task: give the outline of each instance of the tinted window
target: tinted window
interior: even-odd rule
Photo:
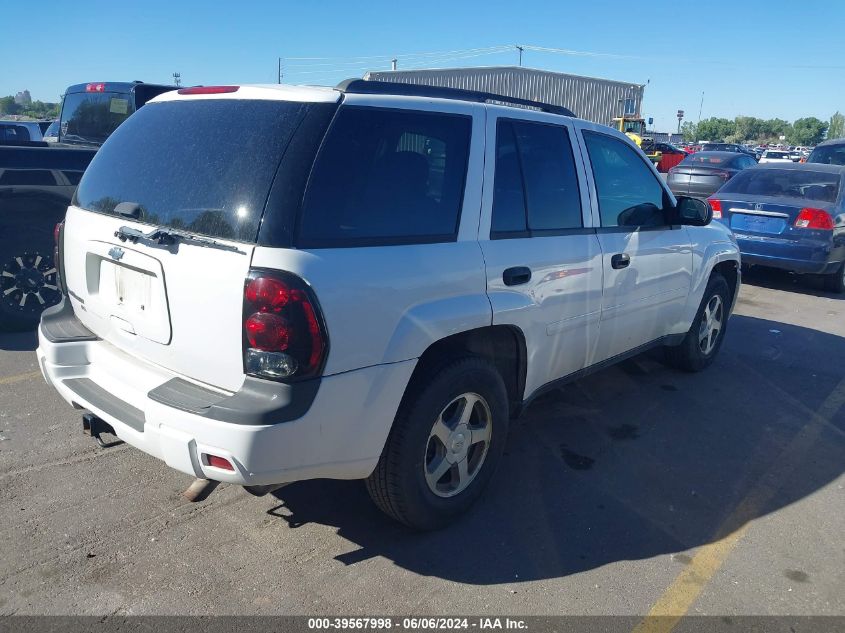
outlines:
[[[683,163],[688,164],[693,164],[697,166],[705,166],[709,165],[716,166],[723,166],[728,159],[726,156],[717,154],[699,152],[694,154],[693,154],[684,159]]]
[[[446,114],[347,106],[340,109],[323,145],[309,182],[301,215],[298,242],[301,246],[345,246],[364,243],[383,244],[407,242],[432,242],[453,240],[456,236],[465,180],[471,128],[471,117]]]
[[[763,157],[766,158],[770,158],[781,159],[790,158],[789,154],[785,152],[766,152]]]
[[[818,147],[811,152],[807,162],[811,163],[815,163],[839,165],[845,165],[845,143]]]
[[[585,132],[584,135],[593,171],[599,202],[602,227],[625,226],[658,226],[665,223],[664,209],[664,190],[642,157],[627,143],[603,134]]]
[[[494,196],[491,232],[498,233],[523,232],[527,231],[527,222],[525,202],[525,194],[522,179],[522,175],[513,126],[508,122],[500,122],[497,126],[497,149],[494,183]]]
[[[492,226],[493,233],[519,231],[544,232],[583,227],[577,174],[567,129],[561,126],[513,121],[500,121],[497,127],[497,155]]]
[[[840,184],[840,174],[804,170],[768,169],[749,169],[741,172],[723,186],[720,192],[766,196],[798,198],[822,202],[835,202],[838,193]]]
[[[187,230],[217,237],[254,241],[271,183],[287,144],[305,111],[312,106],[294,102],[220,99],[216,100],[191,100],[155,103],[144,107],[120,126],[97,153],[85,173],[76,192],[74,204],[92,211],[111,213],[119,202],[135,202],[141,206],[141,222]]]
[[[0,185],[37,186],[56,186],[55,178],[50,170],[38,169],[6,169],[0,178]]]
[[[25,126],[15,125],[0,125],[0,140],[21,142],[26,141],[30,141],[31,139],[29,132]]]
[[[70,93],[65,96],[61,112],[61,133],[63,141],[77,141],[100,144],[132,113],[131,94],[125,93],[103,92],[105,93],[84,92],[86,93]]]

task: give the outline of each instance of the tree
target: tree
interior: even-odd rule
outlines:
[[[17,114],[21,111],[21,106],[16,103],[13,96],[10,95],[5,97],[0,98],[0,114],[5,114],[10,115]]]
[[[815,145],[822,141],[827,130],[828,124],[814,117],[799,118],[793,123],[791,133],[787,137],[791,144],[804,146]]]
[[[836,139],[845,137],[845,115],[844,115],[838,111],[831,116],[827,132],[827,139]]]
[[[737,116],[734,122],[735,124],[734,141],[739,143],[749,140],[756,140],[761,134],[763,121],[755,117],[745,116]]]
[[[735,122],[727,119],[712,117],[714,118],[705,119],[698,123],[696,129],[698,140],[717,141],[721,141],[735,133],[736,129]]]
[[[684,141],[691,142],[695,142],[697,138],[696,124],[691,121],[684,121],[681,126],[681,132],[683,135]]]

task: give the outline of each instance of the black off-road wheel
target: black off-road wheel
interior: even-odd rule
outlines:
[[[0,264],[0,321],[0,329],[8,331],[17,331],[35,328],[38,323],[43,310],[58,303],[61,297],[61,292],[58,286],[57,270],[52,255],[36,252],[26,252],[8,257]]]

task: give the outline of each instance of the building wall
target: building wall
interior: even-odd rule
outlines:
[[[572,111],[580,118],[603,124],[609,124],[612,118],[621,114],[627,99],[631,112],[639,114],[644,90],[643,85],[566,74],[519,67],[480,67],[430,70],[384,71],[366,73],[365,79],[447,87],[486,92],[564,106]]]

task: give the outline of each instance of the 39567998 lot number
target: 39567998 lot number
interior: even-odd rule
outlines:
[[[407,617],[400,620],[387,617],[341,617],[337,618],[308,618],[308,628],[314,630],[389,630],[395,628],[399,630],[465,630],[471,628],[467,618],[427,617]]]

